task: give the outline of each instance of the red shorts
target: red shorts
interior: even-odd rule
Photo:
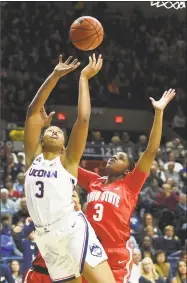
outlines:
[[[48,275],[42,274],[33,270],[30,269],[26,271],[23,277],[23,279],[22,283],[52,283],[52,282],[49,276]]]
[[[131,272],[133,263],[132,258],[132,253],[133,251],[129,244],[129,241],[127,241],[126,247],[110,248],[103,247],[108,257],[108,262],[111,269],[113,273],[116,283],[128,283],[128,281],[130,277]],[[86,283],[88,282],[84,279],[83,278],[82,283]]]

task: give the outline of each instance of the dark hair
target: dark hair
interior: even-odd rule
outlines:
[[[1,218],[2,221],[5,221],[11,219],[11,215],[7,214],[4,214]]]
[[[135,162],[133,158],[128,156],[129,166],[128,170],[129,169],[131,171],[133,171],[135,167],[136,163],[135,165]]]
[[[148,212],[149,213],[145,213],[143,218],[144,226],[145,226],[146,217],[147,215],[151,215],[153,222],[153,227],[156,225],[155,220],[155,219],[152,214]]]
[[[154,258],[154,263],[157,263],[157,259],[158,255],[163,254],[165,255],[165,263],[167,260],[167,256],[165,251],[161,250],[157,250],[155,253]]]
[[[187,263],[183,260],[179,260],[177,264],[177,276],[181,279],[182,279],[181,276],[180,272],[179,271],[179,266],[181,262],[185,263],[187,267]]]
[[[18,274],[20,277],[21,273],[21,266],[19,261],[17,260],[12,260],[9,265],[12,273],[12,264],[14,261],[18,263],[19,265],[19,269]]]

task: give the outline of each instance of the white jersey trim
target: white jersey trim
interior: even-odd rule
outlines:
[[[133,255],[133,251],[131,247],[130,246],[130,241],[128,240],[126,244],[126,247],[129,252],[130,258],[126,265],[127,273],[124,278],[124,282],[122,283],[128,283],[127,279],[128,281],[130,274],[130,265],[132,261]]]

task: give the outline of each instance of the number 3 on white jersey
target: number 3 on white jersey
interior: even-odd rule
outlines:
[[[102,220],[104,208],[105,207],[101,204],[97,203],[96,205],[95,203],[94,209],[96,210],[94,216],[93,214],[93,218],[95,221],[99,221],[98,222]]]

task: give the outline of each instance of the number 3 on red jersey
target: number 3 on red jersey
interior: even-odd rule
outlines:
[[[93,215],[93,219],[98,222],[102,220],[103,216],[104,206],[101,204],[97,203],[97,205],[96,203],[94,207],[95,211],[95,214]]]

